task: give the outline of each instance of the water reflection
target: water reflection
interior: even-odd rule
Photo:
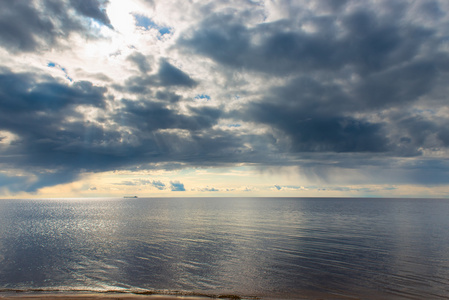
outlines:
[[[358,199],[321,199],[217,198],[153,199],[28,200],[0,201],[0,287],[18,289],[50,287],[60,289],[117,289],[182,290],[213,294],[228,293],[269,297],[292,298],[305,291],[317,291],[349,296],[363,295],[365,299],[432,298],[447,299],[449,271],[449,239],[447,235],[449,203],[440,200]]]

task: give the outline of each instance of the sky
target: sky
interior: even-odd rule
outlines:
[[[55,197],[119,197],[134,195],[146,197],[246,196],[295,197],[449,197],[449,1],[329,0],[312,1],[262,0],[187,1],[183,0],[0,0],[0,176],[0,198]]]

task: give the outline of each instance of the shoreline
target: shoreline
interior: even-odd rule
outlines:
[[[88,300],[92,299],[107,300],[119,300],[117,299],[131,300],[135,299],[140,300],[144,299],[153,300],[196,300],[219,299],[237,300],[238,299],[261,299],[260,297],[252,296],[242,296],[227,294],[218,295],[198,294],[188,294],[178,293],[168,294],[153,292],[131,292],[109,291],[104,292],[82,291],[0,291],[0,300],[19,299],[36,299],[57,300],[61,299],[80,300]]]
[[[59,300],[63,299],[70,300],[145,300],[143,299],[152,300],[206,300],[211,299],[238,300],[284,300],[288,299],[307,300],[324,300],[328,299],[337,300],[350,300],[361,299],[355,296],[332,294],[315,291],[308,291],[303,294],[289,295],[286,298],[282,297],[265,297],[249,296],[227,295],[169,295],[153,293],[147,294],[113,292],[75,292],[69,291],[67,292],[0,292],[0,300],[14,300],[23,299],[34,300],[38,299],[49,300]],[[369,296],[367,299],[371,299]]]
[[[195,300],[214,299],[209,297],[201,296],[187,296],[165,295],[156,295],[158,294],[150,295],[129,294],[123,293],[109,293],[105,294],[99,293],[44,293],[16,294],[0,295],[0,299],[8,300],[19,299],[35,299],[58,300],[62,299],[75,300],[92,300],[96,299],[103,300],[112,300],[125,299],[131,300],[135,299],[162,300]]]

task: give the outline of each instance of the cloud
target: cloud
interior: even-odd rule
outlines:
[[[354,92],[356,97],[364,100],[359,100],[360,109],[375,109],[392,107],[396,107],[412,103],[419,99],[422,96],[428,93],[431,89],[438,71],[437,66],[435,61],[415,61],[384,72],[374,74],[365,78],[364,82],[357,86]]]
[[[220,190],[217,189],[212,187],[213,188],[205,188],[204,191],[212,192],[216,192]]]
[[[170,182],[170,187],[171,191],[185,191],[185,189],[184,184],[183,184],[178,181],[174,181],[176,182]]]
[[[307,190],[310,188],[306,188],[302,186],[287,185],[289,186],[274,185],[274,188],[278,191],[292,190],[293,191],[303,190]]]
[[[15,140],[2,151],[4,155],[15,154],[9,158],[0,160],[4,164],[32,170],[37,167],[43,169],[34,173],[38,176],[38,180],[27,188],[31,190],[47,185],[53,185],[72,180],[77,177],[79,170],[87,167],[95,169],[97,164],[102,164],[104,160],[97,160],[101,155],[99,150],[114,139],[113,135],[117,135],[112,131],[106,131],[97,124],[90,122],[84,122],[84,117],[77,110],[82,107],[104,108],[106,88],[94,86],[89,82],[77,82],[70,86],[59,82],[49,77],[38,79],[34,74],[16,74],[9,72],[3,72],[0,76],[0,128],[16,136]]]
[[[112,26],[107,15],[102,7],[108,3],[105,1],[88,0],[72,1],[57,1],[53,0],[37,1],[18,0],[13,2],[5,1],[0,2],[0,36],[1,46],[12,52],[23,52],[42,51],[46,49],[58,48],[61,42],[66,40],[69,36],[75,33],[91,38],[98,36],[91,28],[88,22],[86,23],[81,16],[91,18],[111,28]],[[70,14],[72,7],[79,14]]]
[[[16,1],[10,2],[2,1],[0,4],[0,38],[3,46],[12,51],[18,50],[27,51],[31,51],[36,49],[40,43],[41,38],[49,44],[54,44],[55,26],[48,16],[41,15],[37,8],[29,1]]]
[[[160,129],[183,129],[192,131],[210,128],[216,123],[221,113],[220,110],[213,108],[189,108],[190,115],[181,113],[175,108],[170,107],[165,103],[143,99],[139,101],[127,100],[122,100],[124,105],[123,109],[116,114],[115,118],[124,124],[133,128],[136,134],[140,131],[146,132],[153,131]]]
[[[75,180],[84,172],[170,167],[183,168],[253,165],[261,168],[275,166],[296,166],[311,178],[339,182],[338,171],[352,171],[366,176],[353,176],[348,181],[366,181],[428,184],[447,184],[449,168],[446,164],[449,142],[447,99],[449,74],[449,55],[445,30],[449,19],[447,3],[441,1],[389,2],[329,1],[309,2],[281,1],[206,3],[156,2],[148,6],[138,0],[118,19],[119,10],[106,10],[120,2],[95,0],[91,1],[19,1],[0,2],[0,51],[10,53],[8,60],[0,63],[0,162],[5,169],[27,170],[28,179],[10,184],[28,191]],[[147,179],[133,184],[143,184],[161,190],[186,190],[180,182],[165,183]],[[274,189],[295,187],[279,184]]]
[[[169,63],[165,60],[161,60],[160,67],[157,75],[159,79],[160,85],[165,86],[181,86],[192,87],[198,84],[185,73],[179,69]]]
[[[152,181],[151,185],[152,183],[152,187],[153,186],[159,190],[164,190],[166,187],[166,185],[160,181]]]
[[[68,74],[66,69],[58,64],[57,64],[53,62],[49,62],[47,65],[48,67],[53,68],[57,68],[61,70],[64,74],[67,80],[69,80],[71,83],[73,80]]]
[[[53,186],[70,182],[74,181],[79,179],[80,175],[79,171],[72,172],[74,171],[67,166],[63,169],[53,170],[50,172],[43,170],[34,173],[33,175],[35,176],[32,181],[28,184],[21,187],[23,191],[34,193],[39,189],[43,187],[49,186]]]
[[[134,17],[136,22],[136,25],[145,29],[148,30],[152,28],[158,30],[158,32],[162,35],[171,33],[171,29],[168,27],[161,26],[155,23],[149,18],[143,15],[137,14],[133,14]]]
[[[4,174],[0,173],[0,190],[4,190],[7,189],[7,191],[13,193],[23,191],[29,184],[30,178],[26,176],[17,176]]]
[[[140,71],[141,72],[145,74],[151,71],[151,67],[146,56],[139,52],[135,52],[131,54],[130,54],[127,59],[136,65]]]
[[[395,18],[387,18],[378,14],[368,8],[358,8],[354,10],[335,10],[332,14],[322,15],[319,10],[314,14],[299,13],[298,19],[291,17],[272,22],[262,22],[254,26],[245,23],[245,19],[226,12],[218,13],[205,18],[193,29],[193,33],[181,38],[179,44],[184,47],[186,52],[208,57],[221,64],[233,68],[240,68],[279,75],[309,71],[335,71],[349,65],[354,67],[361,73],[379,71],[397,63],[405,62],[415,57],[421,44],[429,41],[435,33],[427,28],[420,28],[409,22],[407,27],[402,26],[405,12],[401,6],[395,7]],[[293,2],[288,4],[294,6]]]
[[[276,102],[268,100],[265,102],[259,102],[251,105],[245,113],[245,117],[261,123],[268,124],[278,129],[287,136],[290,142],[290,146],[289,150],[292,152],[382,152],[388,150],[388,140],[383,132],[382,124],[375,124],[362,120],[358,120],[349,116],[342,116],[337,113],[322,113],[302,109],[300,99],[296,107],[280,101]],[[289,102],[294,99],[288,99]]]
[[[169,91],[157,91],[156,95],[154,96],[159,100],[166,100],[174,103],[180,101],[182,97],[181,96]]]
[[[85,105],[101,107],[104,105],[104,98],[105,88],[94,86],[89,82],[85,81],[77,82],[70,86],[61,83],[49,78],[44,82],[37,82],[32,74],[17,74],[6,72],[0,75],[0,92],[2,96],[1,103],[2,107],[5,111],[26,113],[27,112],[46,111],[59,110],[71,105]]]
[[[116,184],[116,185],[135,186],[151,186],[159,190],[165,190],[166,188],[166,184],[158,180],[138,179],[134,179],[136,180],[130,180],[122,181]]]
[[[217,192],[221,190],[213,187],[206,186],[208,187],[196,188],[195,190],[203,192]]]
[[[165,59],[161,59],[159,63],[159,68],[157,74],[146,75],[130,76],[125,83],[125,87],[119,87],[119,89],[123,89],[133,94],[148,94],[152,88],[162,87],[173,88],[179,87],[188,88],[194,88],[198,83],[187,74],[169,63]],[[135,64],[136,64],[141,72],[145,74],[151,69],[146,58],[142,55],[135,53],[127,58]]]
[[[108,1],[90,0],[70,0],[71,5],[76,11],[85,16],[93,19],[111,28],[113,28],[104,8]]]
[[[368,194],[374,194],[383,191],[392,191],[397,189],[397,187],[389,185],[390,186],[373,186],[375,187],[369,186],[370,187],[362,186],[305,186],[307,187],[301,186],[285,186],[275,185],[274,188],[278,191],[321,191],[344,192],[349,192],[362,193],[363,195]]]

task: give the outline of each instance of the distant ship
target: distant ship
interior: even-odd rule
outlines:
[[[124,196],[124,198],[138,198],[138,196]]]

